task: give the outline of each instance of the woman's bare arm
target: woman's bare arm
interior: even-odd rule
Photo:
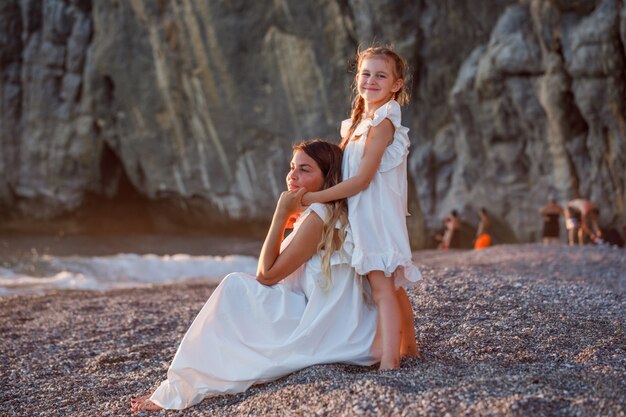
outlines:
[[[285,250],[280,254],[280,248],[283,238],[283,234],[289,218],[294,214],[295,208],[300,206],[300,201],[305,189],[294,190],[282,193],[275,211],[271,225],[261,251],[257,271],[257,280],[265,285],[274,285],[296,270],[300,266],[316,253],[318,244],[321,238],[323,224],[323,220],[313,213],[307,217],[299,228],[298,232]]]

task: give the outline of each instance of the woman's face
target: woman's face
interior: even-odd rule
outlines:
[[[321,189],[324,180],[322,172],[315,160],[310,157],[304,152],[300,150],[297,150],[293,155],[290,165],[290,170],[286,178],[287,185],[289,190],[294,190],[300,188],[305,188],[307,191],[312,192],[318,191]]]

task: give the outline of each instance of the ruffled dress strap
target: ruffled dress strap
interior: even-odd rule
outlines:
[[[328,214],[328,210],[325,204],[317,203],[312,203],[307,209],[307,211],[311,212],[315,212],[324,222]]]
[[[395,129],[392,143],[386,149],[383,155],[378,171],[381,172],[386,172],[402,164],[408,154],[408,150],[410,145],[408,134],[409,129],[401,125],[401,112],[400,105],[394,100],[390,100],[378,109],[372,118],[363,119],[356,128],[353,135],[362,139],[366,138],[370,128],[373,126],[378,126],[383,120],[388,119],[391,121]],[[347,119],[342,122],[340,132],[343,139],[348,134],[351,124],[351,119]],[[363,146],[357,148],[359,152],[363,151]],[[360,154],[358,156],[360,160]]]
[[[326,206],[323,204],[317,203],[313,203],[303,212],[300,215],[293,225],[293,232],[288,235],[282,242],[280,248],[280,253],[290,244],[297,232],[300,226],[304,221],[311,213],[316,213],[324,222],[328,212]]]
[[[331,266],[346,264],[350,265],[354,247],[354,243],[350,226],[348,225],[345,232],[343,246],[332,254],[330,262]],[[329,209],[325,204],[317,203],[312,203],[307,209],[308,213],[315,212],[324,222],[329,213]],[[336,222],[335,226],[338,230],[342,226],[340,222]]]
[[[388,118],[396,128],[401,127],[401,112],[400,105],[394,100],[390,100],[390,101],[381,106],[374,114],[374,116],[371,120],[371,126],[378,126],[384,119]]]
[[[328,210],[325,204],[317,203],[313,203],[304,210],[300,215],[293,225],[296,231],[302,223],[311,213],[316,213],[324,222],[328,214]]]
[[[383,120],[388,119],[391,121],[395,129],[393,141],[386,149],[383,155],[378,171],[383,172],[388,171],[398,166],[404,161],[408,154],[408,150],[410,145],[408,134],[409,129],[401,125],[401,111],[400,106],[395,100],[391,100],[379,108],[375,113],[373,118],[370,122],[371,126],[378,126]]]
[[[346,119],[341,122],[340,131],[340,135],[342,139],[343,140],[348,134],[350,128],[352,124],[352,120],[350,119]]]

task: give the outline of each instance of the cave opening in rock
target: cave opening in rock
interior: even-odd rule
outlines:
[[[114,234],[135,233],[152,233],[156,231],[150,215],[150,206],[154,203],[137,189],[127,174],[123,163],[115,150],[105,142],[101,153],[99,170],[100,176],[99,187],[94,191],[87,194],[75,217],[79,224],[80,231],[87,233],[110,233]]]

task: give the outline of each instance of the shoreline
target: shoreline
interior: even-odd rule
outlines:
[[[549,415],[618,416],[626,414],[626,277],[626,258],[623,251],[606,248],[528,245],[504,245],[477,252],[415,252],[414,261],[422,270],[425,279],[408,292],[414,310],[416,335],[424,356],[420,359],[403,360],[400,370],[379,372],[372,368],[335,364],[313,366],[267,384],[254,386],[243,394],[214,397],[182,412],[161,412],[152,415],[198,416],[203,415],[377,415],[381,414],[429,416],[457,415],[470,416],[486,415],[507,416]],[[1,374],[5,376],[0,384],[0,415],[130,415],[129,403],[131,396],[150,392],[166,377],[167,368],[186,329],[212,291],[212,286],[199,282],[106,291],[56,291],[43,295],[18,295],[0,299]]]
[[[257,256],[264,240],[252,237],[235,235],[211,235],[187,233],[174,233],[160,234],[140,233],[120,235],[114,234],[21,234],[0,235],[0,259],[42,255],[59,256],[107,256],[123,253],[148,254],[163,255],[182,253],[194,256],[207,255],[221,256],[235,254],[251,256]]]

